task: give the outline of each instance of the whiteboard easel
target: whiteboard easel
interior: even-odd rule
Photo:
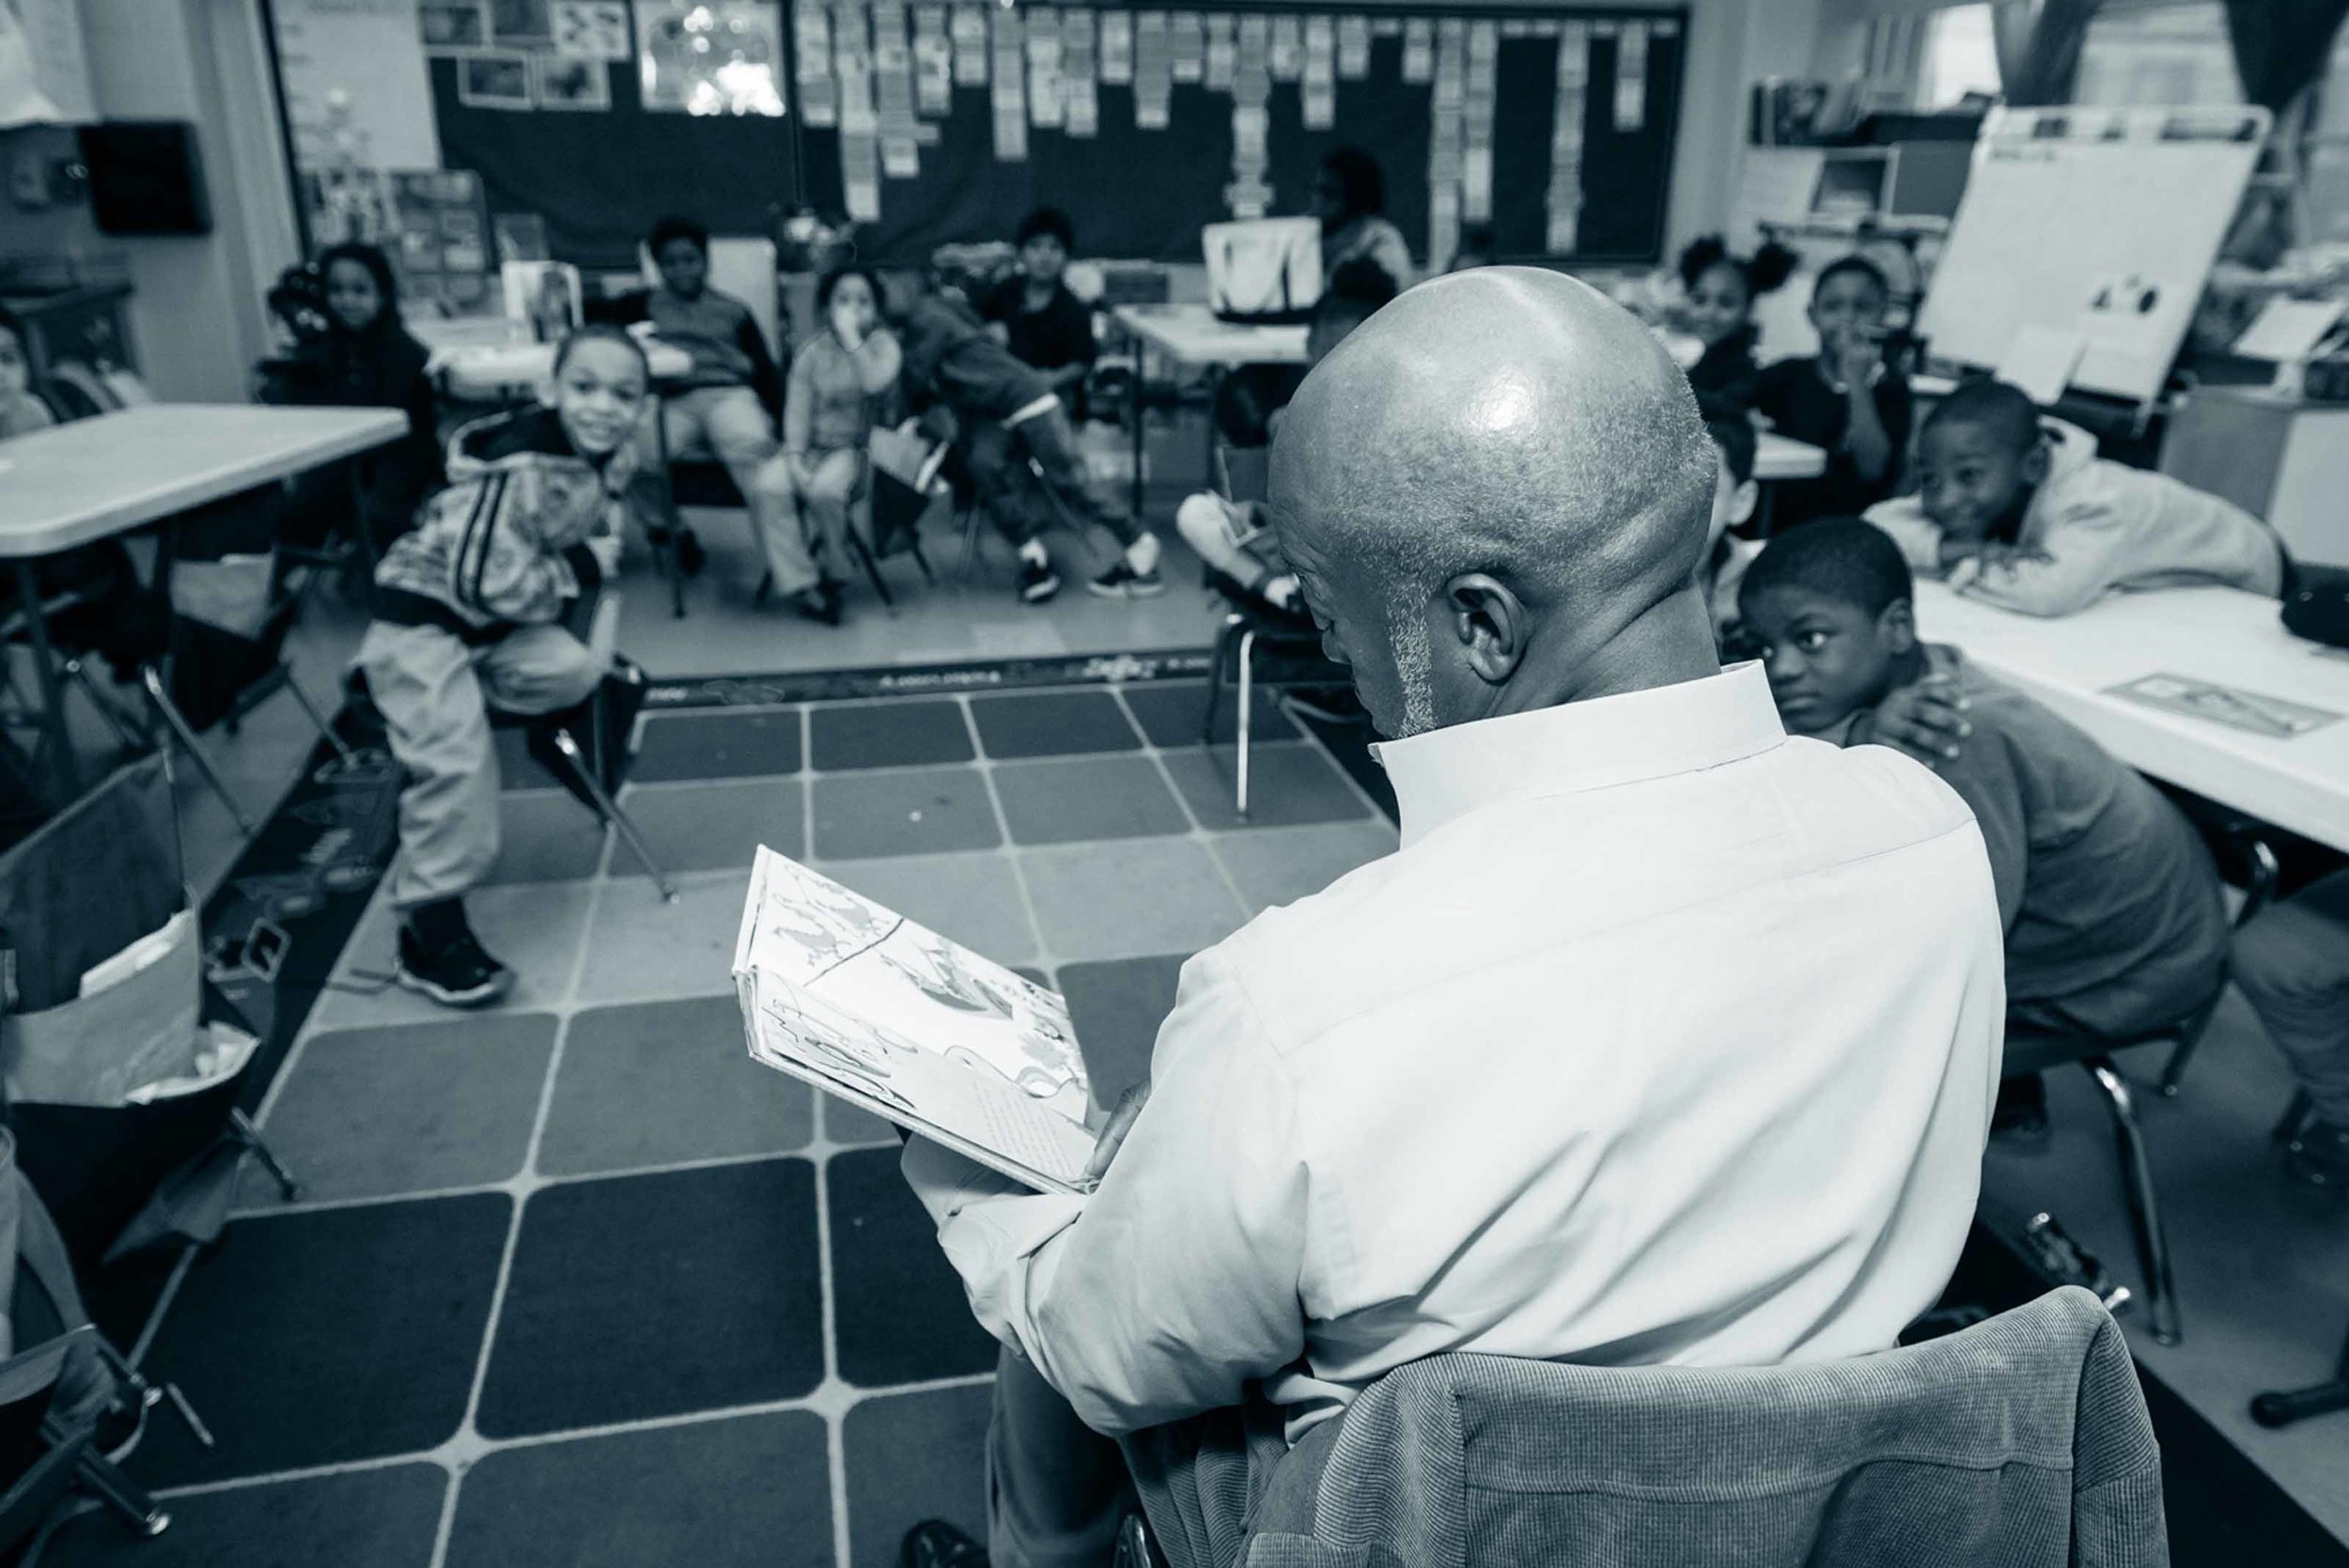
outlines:
[[[2156,399],[2184,340],[2217,255],[2234,219],[2271,126],[2265,109],[1996,109],[1984,121],[1964,197],[1918,322],[1935,355],[1981,368],[2000,365],[2018,332],[2028,326],[2081,334],[2086,345],[2072,385],[2145,404]]]

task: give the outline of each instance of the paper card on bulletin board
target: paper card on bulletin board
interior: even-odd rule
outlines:
[[[0,0],[0,127],[32,123],[92,121],[97,117],[79,10],[74,0]]]
[[[323,167],[337,157],[330,100],[336,94],[347,100],[347,132],[355,146],[345,149],[366,165],[388,168],[436,167],[443,160],[427,62],[419,42],[417,11],[412,0],[275,0],[278,54],[288,119],[293,131],[299,161],[304,168]]]

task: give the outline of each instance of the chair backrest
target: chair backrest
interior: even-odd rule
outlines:
[[[771,352],[782,353],[779,332],[780,306],[776,265],[776,246],[771,239],[756,237],[712,237],[709,243],[709,286],[743,301],[748,305]],[[646,247],[639,245],[640,268],[648,285],[660,282],[659,270]]]
[[[2158,1452],[2123,1340],[2092,1295],[2069,1286],[1947,1338],[1846,1360],[1745,1369],[1596,1368],[1469,1355],[1441,1356],[1399,1369],[1355,1399],[1331,1437],[1319,1430],[1266,1475],[1250,1475],[1251,1540],[1240,1560],[1398,1560],[1436,1567],[1501,1560],[1659,1565],[1703,1561],[1899,1562],[1916,1568],[2007,1561],[2101,1561],[2165,1564]],[[1231,1493],[1196,1484],[1210,1447],[1198,1441],[1127,1445],[1157,1542],[1218,1540],[1219,1530],[1167,1506]],[[1176,1476],[1152,1468],[1152,1448],[1179,1457]],[[1299,1456],[1319,1465],[1310,1477],[1284,1473]]]

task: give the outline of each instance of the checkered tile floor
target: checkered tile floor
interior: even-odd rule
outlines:
[[[683,892],[673,907],[583,810],[513,758],[498,881],[472,900],[476,928],[521,979],[500,1011],[457,1017],[368,980],[389,966],[393,922],[380,902],[368,909],[263,1105],[264,1132],[306,1185],[294,1205],[252,1179],[245,1211],[175,1284],[145,1363],[183,1389],[217,1440],[206,1451],[174,1420],[158,1421],[132,1468],[167,1497],[177,1523],[160,1541],[134,1544],[102,1517],[69,1527],[43,1561],[368,1568],[894,1563],[902,1530],[926,1515],[982,1524],[981,1451],[993,1355],[897,1173],[894,1134],[748,1061],[727,971],[753,846],[763,841],[1066,993],[1103,1098],[1139,1076],[1184,956],[1394,846],[1392,824],[1320,743],[1267,704],[1259,715],[1252,821],[1233,813],[1229,748],[1200,745],[1203,686],[1157,684],[652,714],[626,801]]]

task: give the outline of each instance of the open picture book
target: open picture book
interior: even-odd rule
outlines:
[[[1087,1189],[1084,1169],[1095,1144],[1089,1085],[1063,998],[763,846],[755,858],[733,968],[752,1057],[1041,1191],[1070,1193]]]

